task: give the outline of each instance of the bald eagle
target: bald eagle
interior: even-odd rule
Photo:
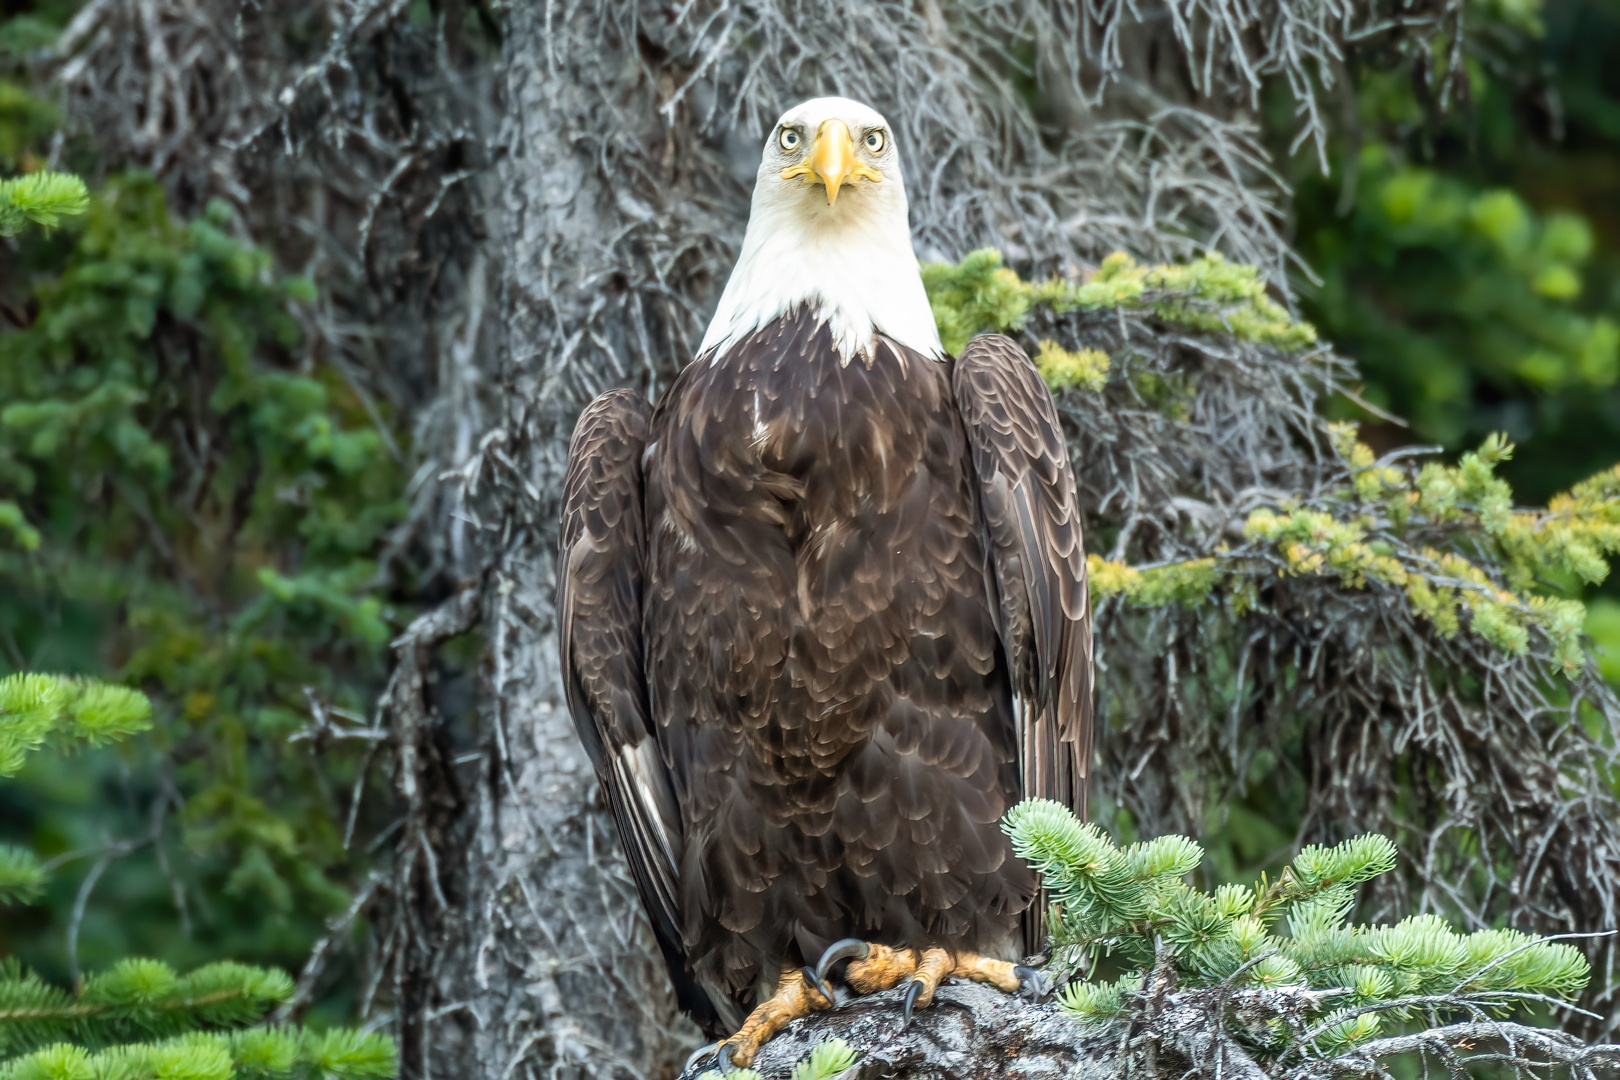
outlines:
[[[1026,354],[1006,336],[978,336],[954,360],[942,348],[912,245],[898,149],[892,129],[873,109],[843,98],[820,98],[786,112],[765,143],[742,250],[699,351],[653,408],[627,389],[601,394],[580,416],[569,451],[558,569],[560,653],[569,708],[596,768],[682,1005],[719,1043],[722,1064],[748,1065],[760,1045],[790,1020],[833,1004],[833,981],[858,994],[907,984],[906,1010],[927,1005],[945,976],[988,981],[1009,992],[1041,990],[1042,976],[1014,961],[1039,947],[1038,882],[998,826],[1020,797],[1052,797],[1083,811],[1091,726],[1092,650],[1084,548],[1072,469],[1051,396]]]

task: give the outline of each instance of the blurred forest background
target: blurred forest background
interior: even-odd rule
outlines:
[[[331,289],[375,271],[364,248],[335,270],[324,238],[253,233],[240,203],[203,197],[210,185],[175,169],[154,177],[127,150],[62,108],[62,87],[75,85],[52,51],[79,6],[67,0],[6,0],[0,32],[0,167],[7,176],[51,166],[83,175],[93,194],[88,215],[0,247],[0,670],[92,674],[145,689],[157,709],[153,731],[121,745],[67,757],[38,754],[0,793],[0,840],[25,844],[53,859],[55,880],[38,902],[0,912],[0,951],[63,983],[129,954],[158,957],[182,968],[221,957],[301,971],[318,943],[327,966],[300,990],[292,1010],[317,1025],[357,1017],[376,988],[355,962],[368,922],[338,920],[342,941],[323,940],[329,923],[376,887],[392,846],[372,710],[387,677],[387,644],[447,587],[411,543],[412,429],[393,410],[410,389],[382,395],[346,359],[386,331],[337,322]],[[1518,447],[1499,470],[1531,505],[1620,460],[1620,0],[1475,0],[1465,7],[1474,43],[1463,80],[1425,79],[1373,50],[1346,64],[1326,170],[1313,146],[1292,148],[1292,103],[1279,91],[1257,118],[1296,195],[1289,213],[1300,264],[1292,281],[1298,313],[1361,367],[1360,400],[1333,404],[1377,450],[1435,444],[1453,455],[1502,430]],[[1216,857],[1215,876],[1244,878],[1288,858],[1303,807],[1297,787],[1255,774],[1251,791],[1202,837]],[[415,0],[412,25],[454,28],[452,47],[472,61],[500,53],[499,13],[482,6]],[[1620,589],[1570,580],[1560,585],[1584,600],[1605,675],[1620,681]],[[313,56],[327,32],[319,5],[285,5],[275,49]],[[426,251],[411,274],[434,272]]]

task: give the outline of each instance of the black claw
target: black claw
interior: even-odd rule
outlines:
[[[1021,965],[1014,967],[1013,972],[1020,980],[1019,995],[1033,1002],[1041,1000],[1051,992],[1052,986],[1050,978],[1042,972],[1033,968]]]
[[[732,1058],[733,1049],[729,1043],[720,1043],[716,1052],[716,1062],[722,1075],[728,1076],[735,1071],[731,1058]]]
[[[720,1045],[719,1043],[711,1043],[699,1048],[690,1055],[682,1072],[690,1071],[698,1062],[716,1053]]]
[[[866,959],[870,952],[870,946],[865,942],[851,937],[833,943],[822,955],[815,968],[815,974],[818,980],[825,980],[832,966],[841,960],[854,959]]]
[[[821,976],[809,966],[805,966],[802,970],[802,974],[805,980],[831,1004],[835,1003],[833,992]]]
[[[912,1015],[914,1004],[925,984],[922,980],[913,978],[907,988],[903,1003],[903,1017],[901,1027],[903,1031],[908,1026]]]

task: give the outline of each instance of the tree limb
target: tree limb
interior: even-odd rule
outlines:
[[[1473,1060],[1519,1069],[1566,1066],[1574,1077],[1620,1076],[1620,1045],[1588,1045],[1565,1032],[1504,1022],[1468,1022],[1379,1039],[1333,1057],[1287,1066],[1300,1055],[1286,1051],[1262,1056],[1240,1038],[1245,1031],[1262,1031],[1278,1019],[1297,1032],[1305,1030],[1304,1019],[1327,1008],[1336,992],[1296,987],[1188,990],[1168,993],[1153,1009],[1144,1005],[1124,1022],[1096,1028],[1075,1021],[1052,1002],[1033,1003],[976,983],[942,985],[932,1005],[901,1025],[902,989],[846,1000],[833,1009],[793,1023],[761,1050],[753,1068],[765,1078],[783,1078],[822,1041],[839,1037],[860,1053],[855,1066],[836,1080],[1097,1080],[1126,1076],[1188,1080],[1336,1080],[1387,1077],[1382,1060],[1413,1053],[1431,1055],[1453,1070]],[[680,1080],[697,1080],[716,1066],[711,1054],[690,1063]]]

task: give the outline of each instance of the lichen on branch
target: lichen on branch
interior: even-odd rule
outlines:
[[[1498,470],[1514,448],[1499,436],[1450,462],[1416,446],[1375,453],[1352,423],[1329,419],[1363,410],[1355,368],[1275,305],[1252,272],[1210,259],[1175,268],[1137,267],[1122,259],[1091,273],[1024,281],[989,250],[925,272],[941,333],[953,344],[988,329],[1015,335],[1048,380],[1070,443],[1085,521],[1099,664],[1099,713],[1106,730],[1093,795],[1098,819],[1125,836],[1224,833],[1228,813],[1277,842],[1334,844],[1362,832],[1385,834],[1411,855],[1362,889],[1358,908],[1369,921],[1395,921],[1423,904],[1460,922],[1545,934],[1620,925],[1620,854],[1609,840],[1620,821],[1620,701],[1591,660],[1579,590],[1603,579],[1620,544],[1620,468],[1601,473],[1537,509],[1518,506]],[[1583,997],[1603,1019],[1572,1013],[1569,1023],[1592,1036],[1614,1033],[1615,942],[1608,938],[1581,942],[1599,976]]]

